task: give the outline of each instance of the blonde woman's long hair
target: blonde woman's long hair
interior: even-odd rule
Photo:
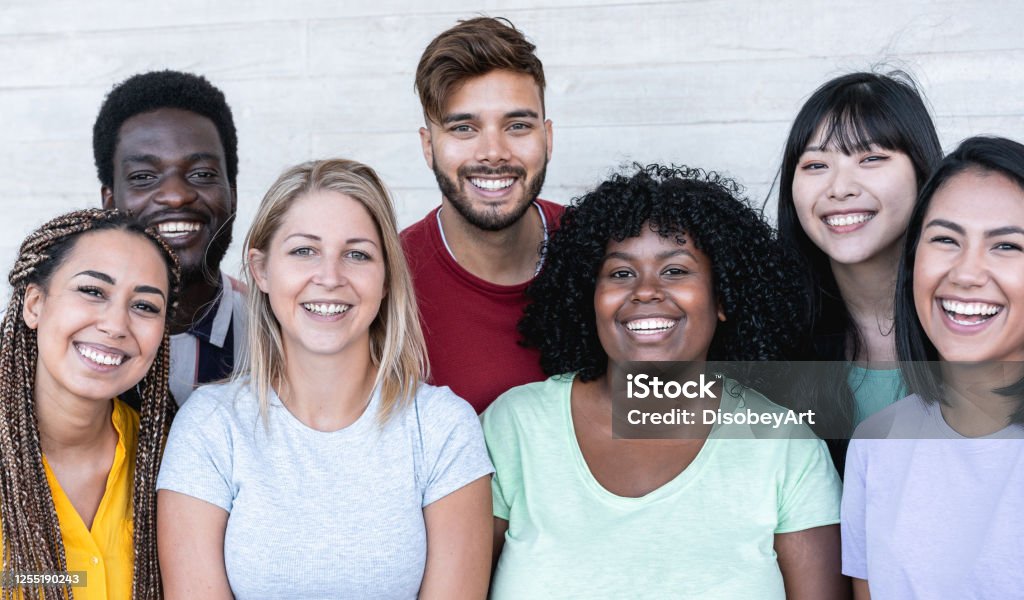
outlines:
[[[307,162],[288,169],[274,182],[263,198],[244,241],[244,256],[254,249],[266,254],[271,241],[294,202],[304,195],[321,191],[332,191],[350,197],[364,206],[374,220],[383,245],[386,293],[380,309],[369,330],[371,362],[378,368],[374,388],[380,390],[381,402],[377,417],[382,426],[391,415],[411,402],[421,381],[428,376],[428,363],[411,279],[400,241],[392,201],[385,186],[372,168],[355,161],[343,159],[327,159]],[[267,423],[270,389],[284,381],[284,352],[280,325],[271,308],[268,296],[258,288],[248,263],[243,270],[248,287],[248,350],[236,369],[234,379],[247,379],[256,394],[263,422]]]

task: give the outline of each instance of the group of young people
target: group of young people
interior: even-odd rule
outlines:
[[[565,207],[538,198],[553,143],[544,105],[545,76],[533,45],[507,20],[482,17],[460,22],[429,43],[415,73],[425,118],[420,144],[442,194],[440,206],[399,234],[390,194],[371,167],[348,159],[316,160],[289,168],[269,187],[244,238],[244,283],[221,273],[237,204],[237,136],[225,96],[201,76],[168,71],[139,74],[113,88],[93,128],[103,207],[57,216],[27,238],[9,275],[12,291],[0,341],[0,500],[5,598],[623,598],[1009,598],[1024,588],[1018,555],[1024,494],[1024,282],[1024,146],[1004,138],[971,137],[945,158],[919,92],[900,74],[855,73],[831,80],[814,92],[795,118],[782,158],[776,230],[741,197],[738,184],[710,170],[656,165],[626,167]],[[796,424],[768,439],[739,439],[710,424],[684,439],[622,439],[613,435],[614,403],[627,366],[642,361],[777,361],[827,361],[825,373],[760,389],[727,379],[716,410],[773,412],[810,405],[822,415],[821,435],[854,439],[847,448]]]

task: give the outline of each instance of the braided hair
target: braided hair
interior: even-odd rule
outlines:
[[[81,234],[103,230],[120,230],[135,233],[153,242],[166,262],[169,279],[169,315],[180,284],[180,272],[173,251],[152,231],[146,230],[126,213],[114,210],[91,209],[71,212],[51,220],[25,238],[8,279],[13,291],[2,323],[0,337],[0,523],[2,527],[2,567],[4,571],[67,571],[67,560],[55,507],[44,469],[34,398],[35,375],[38,352],[36,331],[28,327],[22,317],[26,289],[32,283],[45,289],[55,271],[69,256]],[[139,387],[141,402],[140,429],[132,499],[134,530],[133,599],[157,599],[162,597],[156,543],[156,498],[155,483],[163,447],[176,407],[168,392],[169,336],[165,328],[160,350]],[[49,600],[73,599],[73,589],[50,586],[32,590],[32,596]],[[22,598],[23,589],[4,585],[0,593],[3,600]]]

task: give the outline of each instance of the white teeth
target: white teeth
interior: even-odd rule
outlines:
[[[75,347],[81,355],[94,362],[101,365],[120,365],[123,361],[125,357],[124,355],[113,355],[99,352],[91,348],[79,345]]]
[[[638,319],[626,323],[626,328],[635,333],[646,334],[656,333],[670,329],[676,325],[678,321],[662,318],[648,318],[644,319]]]
[[[515,179],[513,178],[500,179],[496,180],[476,178],[470,178],[469,180],[474,186],[482,189],[491,191],[504,189],[509,187],[514,183]]]
[[[350,307],[350,305],[338,304],[321,304],[303,303],[302,306],[306,310],[322,316],[332,316],[346,312]]]
[[[824,218],[827,225],[833,227],[839,227],[852,225],[866,222],[874,217],[874,213],[856,213],[858,214],[834,215]]]
[[[161,234],[177,234],[190,233],[199,230],[202,226],[200,222],[184,221],[173,221],[171,222],[165,222],[157,225],[158,232]]]
[[[1000,312],[1003,306],[980,302],[974,302],[966,303],[942,298],[941,303],[943,309],[950,313],[970,316],[981,315],[990,317]],[[974,324],[974,322],[970,322],[969,324]]]

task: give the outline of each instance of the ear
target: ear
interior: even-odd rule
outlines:
[[[723,309],[720,300],[717,304],[717,317],[720,322],[724,322],[727,320],[725,313]]]
[[[231,201],[230,205],[231,209],[231,214],[237,216],[237,189],[235,186],[231,186],[230,191],[231,189]]]
[[[102,208],[109,210],[110,209],[116,208],[114,202],[113,191],[111,187],[102,184],[101,189],[101,200]]]
[[[23,304],[22,318],[28,327],[33,330],[37,329],[45,298],[45,294],[41,287],[35,284],[29,284],[26,289]]]
[[[248,268],[253,279],[260,291],[268,293],[266,269],[266,257],[264,253],[258,249],[252,248],[247,253],[247,258]]]
[[[434,166],[433,150],[432,145],[432,136],[428,125],[419,129],[419,133],[423,155],[428,168],[433,170]]]
[[[552,122],[551,119],[547,119],[544,123],[546,137],[547,149],[547,161],[548,163],[551,159],[553,147]]]

